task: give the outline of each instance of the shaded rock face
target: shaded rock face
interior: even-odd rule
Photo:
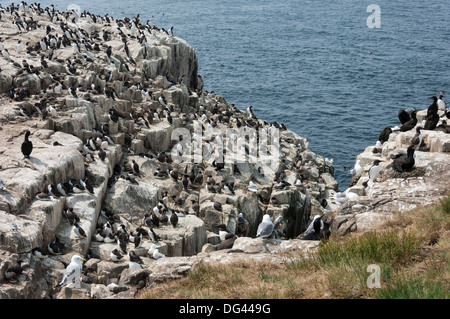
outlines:
[[[321,157],[308,150],[308,141],[275,123],[268,123],[236,108],[222,97],[202,90],[203,80],[199,73],[196,53],[185,41],[163,30],[130,20],[110,20],[85,13],[76,21],[72,21],[69,14],[55,11],[53,18],[36,5],[15,7],[22,19],[29,19],[29,30],[17,32],[13,27],[14,14],[7,10],[3,16],[2,41],[12,60],[0,59],[0,89],[2,106],[0,110],[0,239],[0,298],[133,298],[139,290],[153,283],[185,276],[198,261],[218,262],[246,259],[279,261],[277,254],[287,250],[309,250],[317,243],[298,243],[295,237],[306,229],[312,216],[323,212],[324,207],[319,203],[337,189],[332,166]],[[74,253],[85,257],[81,288],[70,285],[57,287]],[[269,241],[255,240],[256,249],[251,243],[264,214],[270,215],[273,221],[281,215],[282,219]],[[221,244],[219,233],[223,223],[227,231],[237,235],[237,249],[205,252],[205,245]],[[7,282],[4,273],[7,267],[20,258],[26,266],[17,283]],[[221,163],[215,152],[222,150],[226,156],[240,148],[245,160]],[[256,157],[252,150],[258,142],[274,156],[268,163]],[[33,148],[29,158],[25,158],[20,149],[27,129]],[[28,42],[29,48],[21,52],[14,50],[19,40]],[[273,140],[262,142],[269,131],[278,133]],[[110,258],[116,249],[121,255],[117,261]],[[131,263],[133,251],[141,260]],[[238,217],[240,213],[246,220],[244,224]],[[34,255],[39,248],[43,256]],[[251,182],[257,189],[248,189]],[[119,28],[126,38],[120,38]]]
[[[362,232],[377,228],[395,215],[436,202],[448,195],[450,171],[450,154],[447,146],[450,140],[450,135],[438,129],[432,130],[422,130],[424,144],[417,148],[414,153],[415,164],[412,170],[403,172],[396,171],[393,167],[393,160],[390,155],[405,153],[416,132],[416,127],[422,126],[427,110],[422,110],[417,113],[418,123],[415,128],[405,132],[394,132],[389,135],[389,139],[381,147],[375,146],[368,146],[364,152],[356,156],[363,168],[362,176],[347,190],[359,195],[341,204],[332,201],[331,205],[337,210],[334,226],[338,234],[343,235],[354,231]],[[379,176],[373,184],[369,183],[369,187],[364,183],[368,181],[368,172],[374,160],[381,160]],[[376,148],[380,149],[377,153],[372,152]],[[439,115],[443,115],[444,111],[439,111]]]

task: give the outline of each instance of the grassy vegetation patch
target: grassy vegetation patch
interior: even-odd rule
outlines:
[[[157,285],[140,296],[144,298],[212,298],[235,299],[247,298],[254,299],[324,298],[435,299],[449,298],[450,232],[450,197],[446,197],[438,204],[397,215],[396,219],[388,221],[382,228],[363,234],[350,234],[344,237],[333,236],[325,243],[321,243],[314,252],[305,257],[299,253],[289,256],[279,256],[285,261],[279,264],[266,261],[239,261],[223,264],[199,264],[184,279]]]

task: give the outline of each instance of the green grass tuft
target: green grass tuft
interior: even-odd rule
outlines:
[[[430,282],[423,278],[417,278],[407,279],[401,278],[396,280],[393,284],[391,284],[386,287],[379,288],[374,296],[378,299],[449,299],[449,290],[440,282]]]
[[[421,241],[414,233],[408,232],[400,233],[391,230],[381,233],[370,233],[358,238],[349,238],[343,241],[330,241],[325,244],[320,246],[316,254],[312,259],[316,266],[325,267],[334,267],[342,264],[346,265],[358,263],[372,264],[383,263],[392,265],[406,262],[419,251],[420,247]]]

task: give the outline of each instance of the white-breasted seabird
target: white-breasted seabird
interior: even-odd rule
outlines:
[[[253,191],[251,192],[256,192],[258,190],[258,186],[254,183],[252,182],[254,181],[250,181],[249,183],[248,190]]]
[[[97,229],[96,228],[96,232],[94,236],[94,237],[97,242],[103,242],[105,238],[105,235],[104,237],[103,232],[101,228]]]
[[[16,46],[16,52],[20,54],[22,51],[24,46],[23,45],[21,42],[21,40],[19,40],[17,45]]]
[[[354,165],[353,169],[350,169],[349,172],[352,176],[352,180],[354,181],[358,179],[359,178],[363,171],[363,167],[359,164],[362,162],[358,159],[357,159]]]
[[[48,244],[47,249],[50,254],[57,255],[61,254],[65,246],[59,239],[58,237],[55,237],[55,240]]]
[[[119,249],[115,249],[111,251],[110,255],[110,259],[114,262],[120,261],[124,256],[117,250]]]
[[[152,256],[154,259],[158,259],[163,258],[166,256],[158,251],[160,250],[156,248],[157,249],[154,249]]]
[[[74,226],[74,231],[77,236],[82,238],[86,238],[87,236],[83,228],[76,222],[72,225]]]
[[[445,101],[443,99],[444,95],[440,95],[437,101],[438,109],[439,110],[443,111],[446,110],[447,106]]]
[[[371,181],[372,185],[375,182],[379,175],[380,171],[380,165],[381,161],[379,160],[374,160],[373,164],[369,170],[369,185]]]
[[[270,215],[266,214],[265,214],[261,223],[258,225],[257,232],[256,236],[259,237],[266,238],[270,236],[271,235],[274,228],[274,225],[270,217]]]
[[[61,281],[57,286],[63,286],[69,283],[69,277],[73,275],[77,275],[77,271],[80,276],[79,280],[81,281],[81,273],[83,265],[82,262],[86,260],[82,257],[78,255],[75,255],[71,257],[71,262],[67,267],[64,272],[64,273],[63,277]]]

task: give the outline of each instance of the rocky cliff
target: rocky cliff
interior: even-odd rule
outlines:
[[[64,12],[23,3],[2,8],[0,93],[2,104],[0,111],[0,177],[3,186],[0,190],[0,298],[132,298],[137,290],[162,280],[184,274],[199,260],[223,260],[224,256],[243,256],[261,258],[255,252],[265,251],[273,256],[281,250],[291,251],[295,248],[307,251],[318,243],[293,239],[305,230],[313,216],[331,208],[324,200],[337,191],[332,165],[322,157],[310,151],[306,140],[277,123],[270,123],[257,117],[258,110],[241,111],[222,97],[202,90],[203,80],[198,73],[198,61],[195,51],[182,39],[165,30],[140,21],[138,17],[120,19],[71,11]],[[86,259],[81,290],[57,286],[73,254],[80,254]],[[275,239],[253,239],[264,214],[269,214],[273,221],[281,215],[281,225],[274,231]],[[237,248],[216,251],[222,242],[220,231],[238,234]],[[22,260],[23,270],[14,281],[7,278],[6,271],[16,260]],[[34,147],[28,159],[20,150],[27,130]],[[238,147],[247,160],[221,162],[222,154],[234,153]],[[265,162],[253,153],[255,144],[269,150],[270,160]],[[122,256],[119,261],[112,261],[111,252],[117,248]],[[165,258],[156,260],[151,251],[156,246]],[[139,257],[138,268],[133,268],[131,250]],[[55,240],[63,244],[61,252],[55,251]],[[174,227],[169,220],[174,214],[179,218]],[[265,135],[277,137],[263,143]],[[77,225],[84,230],[85,236],[79,234]],[[140,233],[143,237],[139,244],[135,239]],[[200,149],[199,157],[191,156]]]
[[[344,235],[350,232],[363,232],[375,229],[394,216],[400,214],[405,213],[413,209],[435,203],[449,195],[450,185],[450,133],[450,128],[446,123],[448,110],[438,110],[439,120],[434,129],[421,129],[422,143],[415,148],[414,155],[414,165],[411,169],[400,172],[393,167],[394,157],[399,154],[406,154],[407,150],[417,133],[417,128],[424,128],[427,116],[427,109],[422,108],[417,109],[417,123],[410,129],[406,131],[399,131],[397,126],[390,134],[387,141],[366,148],[356,159],[362,169],[360,174],[353,178],[353,182],[345,192],[332,194],[330,204],[336,214],[334,228],[339,235]],[[369,181],[369,172],[375,161],[380,161],[380,169],[378,177],[372,181]]]

